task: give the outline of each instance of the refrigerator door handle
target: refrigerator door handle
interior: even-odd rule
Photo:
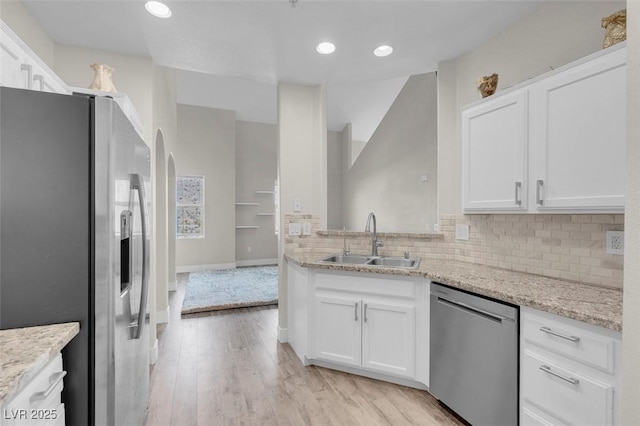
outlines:
[[[132,328],[132,339],[140,339],[146,315],[146,308],[148,293],[148,282],[149,278],[148,274],[149,262],[149,241],[147,231],[147,222],[146,199],[144,186],[144,182],[140,174],[136,173],[131,175],[131,189],[137,191],[139,199],[141,218],[141,223],[143,239],[142,250],[142,285],[139,310],[136,321]]]

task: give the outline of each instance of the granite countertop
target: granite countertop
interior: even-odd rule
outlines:
[[[345,264],[331,264],[317,261],[324,255],[287,255],[288,259],[303,267],[348,271],[424,277],[430,280],[520,306],[526,306],[616,331],[622,331],[622,305],[623,295],[622,290],[597,286],[534,275],[457,261],[426,259],[422,259],[418,269],[390,268],[386,267]]]
[[[78,322],[13,329],[0,330],[0,367],[1,371],[0,378],[0,407],[9,401],[45,367],[55,356],[68,343],[79,333],[80,327]]]

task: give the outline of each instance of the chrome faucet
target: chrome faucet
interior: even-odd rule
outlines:
[[[381,247],[385,244],[377,239],[377,232],[376,219],[375,215],[372,211],[368,216],[367,223],[365,228],[365,232],[372,232],[372,251],[371,256],[379,256],[378,251],[378,247]],[[373,222],[373,230],[371,230],[371,222]]]

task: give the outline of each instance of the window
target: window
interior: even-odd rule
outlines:
[[[204,238],[204,220],[205,216],[204,191],[204,176],[196,175],[179,175],[176,179],[176,226],[177,238]]]

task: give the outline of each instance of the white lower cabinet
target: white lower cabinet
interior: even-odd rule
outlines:
[[[300,268],[288,261],[287,268],[289,301],[289,320],[288,341],[304,364],[315,364],[425,389],[428,385],[429,345],[428,281],[420,277],[402,277],[373,273],[361,273]]]
[[[415,307],[406,303],[383,303],[354,297],[336,297],[315,297],[315,332],[316,358],[358,367],[362,366],[371,370],[409,377],[414,377],[415,331]]]
[[[62,355],[58,354],[55,358],[48,363],[40,372],[36,374],[18,394],[2,408],[2,415],[0,419],[0,426],[26,426],[30,425],[57,426],[65,424],[65,412],[64,405],[61,401],[61,394],[66,373],[63,369]]]
[[[620,333],[528,308],[521,307],[520,407],[520,425],[576,425],[593,426],[619,425],[619,395],[621,379],[621,368],[620,361],[621,339]]]

